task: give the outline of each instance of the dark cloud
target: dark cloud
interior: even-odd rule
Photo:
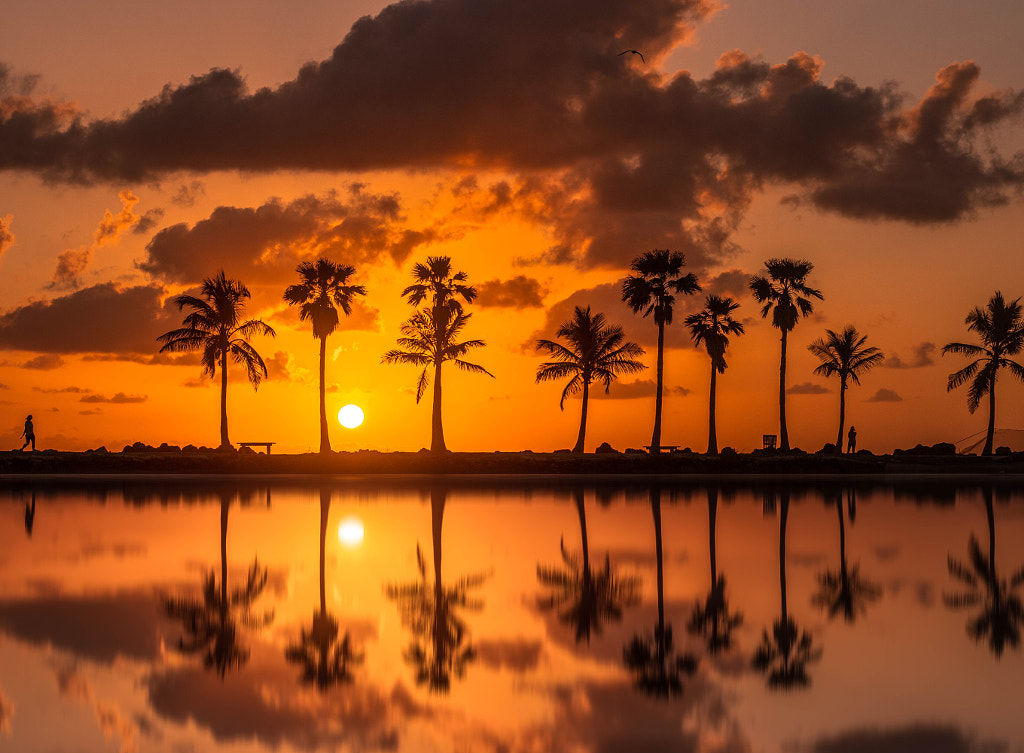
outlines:
[[[654,397],[656,390],[656,382],[652,379],[623,382],[616,381],[612,383],[610,391],[606,394],[603,389],[594,390],[590,393],[593,398],[620,400]],[[672,395],[683,396],[688,395],[693,391],[684,387],[666,384],[663,388],[664,395],[668,396]]]
[[[122,288],[112,283],[102,283],[50,300],[30,303],[0,316],[0,347],[15,350],[56,354],[85,353],[155,353],[159,348],[157,336],[181,324],[178,312],[169,310],[162,305],[163,288],[155,285]]]
[[[933,356],[937,347],[935,343],[925,341],[911,348],[912,355],[910,359],[905,361],[897,355],[887,355],[881,366],[898,369],[923,368],[934,364]]]
[[[98,394],[91,394],[83,396],[79,401],[83,403],[98,403],[121,404],[136,404],[145,402],[149,396],[141,395],[128,395],[122,392],[119,392],[110,397]]]
[[[57,388],[51,388],[33,387],[33,391],[34,391],[46,394],[59,394],[63,393],[78,394],[90,394],[92,390],[76,386],[67,386],[69,387]]]
[[[866,402],[900,402],[904,400],[896,391],[886,388],[880,388],[876,393],[866,400]]]
[[[4,217],[0,217],[0,259],[4,252],[15,243],[16,239],[10,228],[14,216],[9,214]]]
[[[171,199],[172,203],[178,206],[185,207],[191,207],[195,205],[198,200],[205,195],[205,186],[203,182],[199,180],[192,180],[191,182],[181,185],[178,190]]]
[[[40,370],[51,370],[59,368],[64,365],[63,359],[59,356],[55,354],[44,354],[35,357],[21,364],[21,368]]]
[[[105,362],[119,362],[134,363],[146,365],[161,365],[192,366],[201,365],[201,354],[197,352],[175,353],[157,353],[151,355],[146,355],[135,353],[117,353],[87,354],[82,357],[82,361]]]
[[[145,212],[140,218],[131,231],[135,234],[145,235],[160,223],[165,213],[163,209],[159,208],[155,208]]]
[[[517,275],[507,280],[492,280],[486,281],[476,286],[478,297],[476,301],[481,307],[499,307],[521,309],[531,307],[541,307],[546,290],[538,280],[522,275]]]
[[[853,730],[817,740],[809,750],[815,753],[917,753],[979,753],[984,750],[1005,751],[1008,746],[1001,744],[990,744],[980,745],[955,726],[935,724],[931,725],[918,725],[889,729],[870,728]]]
[[[786,394],[803,395],[816,395],[829,394],[831,390],[823,386],[809,382],[806,382],[786,388]]]
[[[286,351],[277,351],[271,356],[264,359],[268,373],[267,379],[278,381],[293,381],[293,376],[290,367],[291,355]]]

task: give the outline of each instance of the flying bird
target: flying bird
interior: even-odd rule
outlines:
[[[640,56],[642,62],[647,63],[642,53],[636,50],[632,49],[628,49],[618,54],[620,56],[628,53],[632,53]]]

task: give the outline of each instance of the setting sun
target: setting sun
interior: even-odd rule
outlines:
[[[360,407],[353,404],[349,404],[344,406],[339,410],[338,419],[343,427],[351,429],[356,428],[362,424],[364,419],[364,412]]]

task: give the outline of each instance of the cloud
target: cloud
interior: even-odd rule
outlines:
[[[78,287],[78,279],[90,262],[95,251],[104,246],[117,243],[122,232],[136,223],[139,219],[132,209],[139,200],[130,190],[123,190],[117,195],[123,205],[121,211],[115,216],[108,208],[94,233],[92,243],[75,249],[66,250],[58,256],[58,260],[51,287],[60,288]]]
[[[268,358],[264,359],[268,373],[267,379],[278,381],[295,381],[296,379],[290,366],[291,356],[288,352],[283,350],[276,352]]]
[[[61,394],[65,393],[76,394],[89,394],[93,391],[89,389],[76,386],[67,386],[69,387],[57,388],[51,388],[33,387],[33,391],[34,391],[46,394]]]
[[[171,200],[173,204],[183,207],[192,207],[206,193],[204,183],[199,180],[193,180],[189,183],[181,185]]]
[[[4,252],[16,242],[16,238],[10,229],[13,219],[13,215],[8,214],[4,217],[0,218],[0,258],[2,258]]]
[[[631,382],[613,382],[610,391],[606,394],[603,389],[592,389],[591,394],[594,398],[618,400],[655,397],[656,383],[652,378],[648,380],[638,380]],[[681,386],[674,386],[666,384],[663,389],[666,396],[685,396],[691,394],[691,390]]]
[[[933,354],[935,353],[937,347],[935,343],[926,341],[912,347],[912,357],[906,361],[902,360],[898,355],[887,355],[885,359],[881,365],[888,368],[903,369],[920,368],[929,366],[934,364]]]
[[[156,226],[162,219],[165,213],[163,209],[159,208],[154,208],[144,213],[132,229],[133,234],[143,235],[146,234]]]
[[[63,359],[59,356],[55,354],[44,354],[35,357],[21,364],[21,368],[41,370],[53,370],[59,368],[64,365]]]
[[[339,316],[338,331],[354,331],[381,332],[380,310],[367,303],[365,298],[356,297],[352,302],[350,315],[346,316],[339,307]],[[312,330],[311,323],[300,321],[298,308],[294,306],[288,306],[274,312],[270,317],[270,322],[274,324],[279,323],[299,331],[306,331],[312,336]]]
[[[103,409],[91,409],[83,410],[79,411],[79,415],[84,416],[99,415],[103,415]]]
[[[880,388],[876,393],[864,402],[902,402],[903,398],[894,390],[886,388]]]
[[[148,396],[142,395],[128,395],[122,392],[118,392],[110,398],[99,394],[91,394],[83,396],[79,402],[88,403],[132,404],[143,403],[148,399]]]
[[[538,280],[522,275],[517,275],[507,280],[492,280],[486,281],[476,286],[478,297],[476,301],[481,307],[496,307],[513,308],[517,310],[530,307],[541,307],[546,291]]]
[[[809,382],[805,382],[787,388],[786,393],[797,395],[816,395],[829,394],[831,390],[823,386]]]

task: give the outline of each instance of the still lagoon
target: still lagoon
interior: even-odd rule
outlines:
[[[0,487],[0,749],[22,752],[83,751],[660,751],[802,753],[1024,751],[1024,663],[1018,641],[1024,617],[1024,485],[967,478],[791,481],[576,478],[227,478],[43,478],[5,479]]]

